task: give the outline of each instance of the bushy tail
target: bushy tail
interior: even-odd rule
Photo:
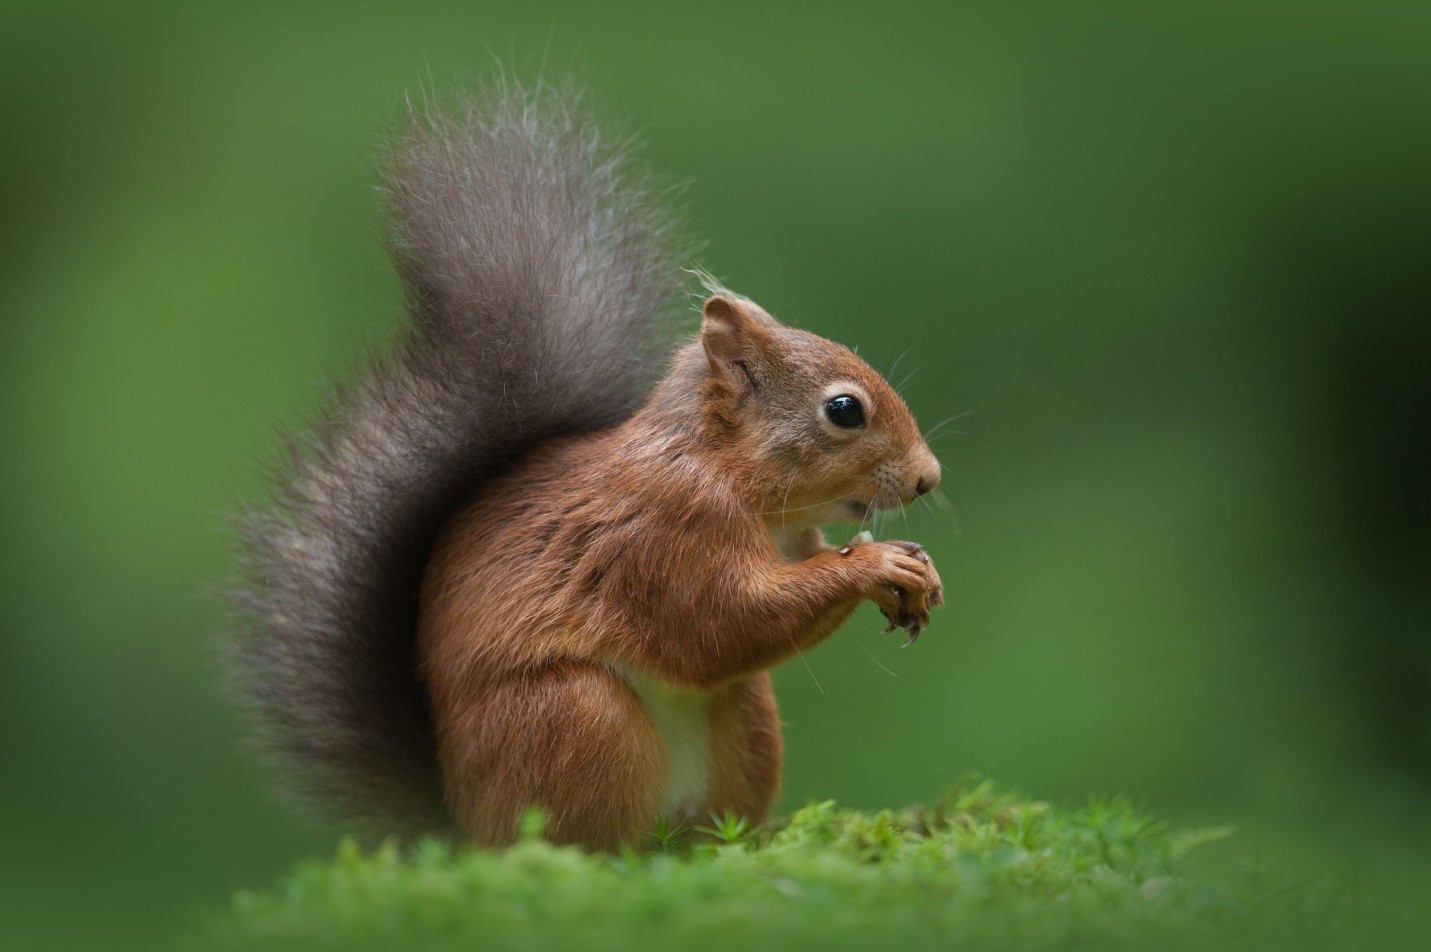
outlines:
[[[606,141],[572,89],[533,92],[505,82],[468,97],[456,109],[426,110],[414,117],[386,160],[385,191],[392,216],[392,256],[408,291],[409,317],[393,350],[338,393],[314,430],[298,438],[272,504],[246,519],[248,581],[240,596],[247,623],[237,642],[243,691],[260,715],[263,742],[282,760],[296,792],[385,834],[447,829],[428,708],[415,668],[416,598],[425,561],[440,525],[466,494],[536,442],[555,434],[589,430],[619,422],[644,398],[681,297],[672,227],[650,182],[630,172],[620,144]]]

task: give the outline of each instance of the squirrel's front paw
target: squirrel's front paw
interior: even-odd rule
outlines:
[[[872,572],[863,593],[875,602],[890,623],[886,631],[892,631],[897,627],[903,628],[910,634],[906,646],[915,642],[923,628],[929,624],[929,609],[944,603],[942,582],[929,556],[919,544],[911,542],[859,543],[841,550],[870,561]]]

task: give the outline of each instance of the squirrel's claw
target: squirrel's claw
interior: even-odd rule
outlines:
[[[898,627],[904,627],[907,623],[907,617],[902,609],[889,612],[881,611],[889,623],[887,628],[881,633],[890,633]],[[891,586],[892,591],[902,605],[906,597],[906,593],[901,587]]]
[[[920,624],[916,621],[911,621],[906,628],[909,636],[906,642],[901,646],[906,648],[915,643],[920,635],[922,628]]]
[[[928,555],[920,544],[906,541],[901,544],[904,549],[912,556],[922,562],[929,563],[930,559]]]
[[[902,647],[907,647],[917,640],[923,628],[928,626],[930,622],[929,612],[925,611],[916,616],[903,611],[885,615],[889,623],[882,633],[889,633],[901,627],[909,634],[909,638]]]

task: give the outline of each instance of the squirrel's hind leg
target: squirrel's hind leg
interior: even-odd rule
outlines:
[[[466,835],[483,846],[504,846],[515,840],[519,817],[530,806],[540,807],[547,815],[546,837],[554,842],[613,852],[624,845],[638,847],[657,822],[667,757],[656,730],[629,685],[606,668],[591,664],[562,662],[488,686],[453,723],[471,727],[443,740],[442,759],[450,806]]]
[[[719,690],[712,700],[710,715],[712,769],[708,810],[718,816],[733,814],[743,816],[753,825],[764,823],[778,791],[783,749],[777,708],[769,674],[762,672]]]

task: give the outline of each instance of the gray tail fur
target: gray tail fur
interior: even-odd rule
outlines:
[[[392,219],[392,257],[406,287],[409,315],[393,348],[337,393],[313,429],[296,437],[271,504],[244,519],[247,580],[238,597],[246,624],[236,642],[242,691],[259,716],[262,742],[282,763],[295,793],[378,832],[404,834],[448,830],[427,702],[415,668],[416,599],[426,558],[443,521],[472,489],[545,437],[605,427],[625,418],[646,395],[680,300],[679,246],[657,189],[629,169],[622,144],[604,140],[572,88],[534,92],[504,81],[461,100],[456,108],[418,110],[385,159],[385,192]]]

